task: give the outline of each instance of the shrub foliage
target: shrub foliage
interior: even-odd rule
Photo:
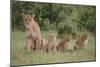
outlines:
[[[12,28],[13,32],[15,30],[20,30],[24,31],[25,29],[23,23],[22,17],[22,13],[29,14],[33,14],[31,15],[35,14],[37,19],[37,21],[39,24],[41,28],[41,30],[47,31],[50,30],[58,30],[56,31],[60,34],[68,33],[66,34],[75,34],[79,31],[89,31],[93,33],[95,33],[96,29],[95,30],[96,26],[96,7],[94,6],[90,6],[84,5],[86,6],[81,5],[77,5],[63,4],[47,3],[42,3],[36,2],[38,3],[32,2],[24,2],[14,1],[12,4]]]

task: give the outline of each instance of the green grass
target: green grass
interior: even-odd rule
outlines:
[[[53,63],[68,62],[84,61],[94,61],[96,60],[96,56],[95,49],[96,49],[95,44],[95,39],[93,35],[90,36],[89,42],[87,47],[85,48],[80,49],[75,51],[70,52],[66,51],[65,53],[60,52],[54,53],[56,54],[52,53],[49,53],[37,51],[33,51],[29,52],[28,51],[24,49],[25,43],[25,32],[17,31],[16,32],[12,32],[11,48],[11,61],[12,65],[21,65],[25,64],[23,65],[30,64],[42,64]],[[74,44],[76,40],[71,40],[71,43],[69,47],[68,47],[69,49],[73,49]],[[47,38],[48,34],[48,32],[41,32],[43,33],[43,37]]]

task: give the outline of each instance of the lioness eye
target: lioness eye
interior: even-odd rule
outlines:
[[[28,25],[29,25],[29,23],[25,23]]]

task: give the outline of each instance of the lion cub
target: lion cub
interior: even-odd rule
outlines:
[[[83,47],[86,47],[89,39],[89,35],[91,35],[87,32],[83,34],[82,37],[78,38],[80,39],[76,41],[76,45],[73,47],[76,49]]]
[[[48,38],[47,44],[46,47],[46,52],[48,52],[52,51],[56,52],[56,46],[58,45],[57,38],[57,33],[51,33]]]
[[[64,52],[66,48],[67,48],[70,43],[70,38],[67,36],[65,36],[63,40],[59,42],[59,43],[57,47],[57,51],[63,51]]]

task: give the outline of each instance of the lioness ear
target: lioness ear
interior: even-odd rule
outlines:
[[[25,17],[24,13],[21,13],[23,20],[25,20],[24,15]]]
[[[25,14],[23,13],[21,13],[23,19],[25,19]]]
[[[25,16],[25,14],[23,13],[20,14],[23,16]]]
[[[33,19],[35,18],[35,14],[32,15]]]

